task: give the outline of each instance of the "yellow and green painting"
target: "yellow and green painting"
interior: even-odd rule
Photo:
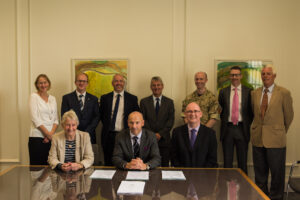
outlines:
[[[266,64],[270,64],[273,62],[269,61],[254,60],[242,61],[224,61],[218,60],[216,61],[217,71],[217,88],[218,92],[222,89],[230,85],[231,83],[229,78],[230,72],[230,68],[234,66],[239,66],[242,70],[241,69],[242,76],[241,83],[246,86],[250,88],[255,89],[262,86],[261,75],[260,76],[262,67],[266,65]]]
[[[112,82],[113,76],[116,74],[122,74],[126,82],[127,78],[128,66],[128,60],[84,60],[74,59],[72,63],[74,64],[71,66],[75,68],[75,76],[78,72],[82,72],[87,74],[89,78],[89,84],[87,88],[87,92],[92,94],[100,98],[102,95],[110,92],[113,91]]]

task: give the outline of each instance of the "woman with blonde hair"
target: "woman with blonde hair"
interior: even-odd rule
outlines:
[[[28,144],[30,161],[30,165],[47,165],[47,161],[48,155],[51,145],[51,139],[57,128],[58,125],[57,108],[56,98],[48,94],[48,90],[51,88],[51,83],[48,77],[44,74],[39,74],[35,81],[35,85],[37,92],[32,93],[30,97],[30,111],[32,124],[30,132],[29,140]]]

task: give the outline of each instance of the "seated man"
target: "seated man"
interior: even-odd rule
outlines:
[[[139,112],[135,111],[130,114],[128,118],[128,123],[129,129],[124,130],[116,136],[115,146],[114,149],[112,161],[115,166],[121,169],[125,169],[146,170],[152,169],[160,165],[161,159],[157,142],[156,138],[154,133],[148,130],[142,128],[144,125],[143,115]]]
[[[200,119],[202,116],[202,111],[197,103],[191,102],[193,103],[188,104],[185,111],[185,116],[187,123],[174,129],[173,132],[171,141],[172,145],[172,165],[176,167],[212,167],[210,168],[218,167],[217,160],[217,143],[215,131],[213,129],[209,128],[202,124],[200,126]]]

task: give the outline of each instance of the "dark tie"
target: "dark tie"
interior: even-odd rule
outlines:
[[[133,137],[134,143],[133,144],[134,154],[134,158],[140,157],[139,156],[140,148],[138,141],[138,137],[136,136]]]
[[[84,107],[82,98],[83,98],[84,95],[80,94],[79,96],[79,100],[80,110],[82,111]]]
[[[115,126],[117,114],[120,100],[120,96],[122,95],[118,94],[117,95],[117,100],[116,100],[113,114],[111,122],[111,131],[114,131],[115,130]]]
[[[159,98],[156,98],[156,106],[155,107],[156,115],[158,115],[159,109],[160,108],[159,103]]]
[[[196,129],[192,129],[191,131],[191,135],[190,142],[192,148],[193,148],[196,138],[196,134],[197,130]]]
[[[266,88],[264,91],[263,98],[261,104],[261,114],[263,120],[264,118],[264,116],[268,106],[268,94],[266,94],[270,91]]]

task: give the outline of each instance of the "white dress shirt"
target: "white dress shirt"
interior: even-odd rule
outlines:
[[[118,110],[116,120],[115,127],[115,131],[121,131],[124,127],[123,118],[124,120],[124,90],[120,93],[116,93],[114,90],[113,94],[112,111],[111,115],[111,119],[112,119],[114,111],[115,104],[117,99],[117,95],[120,94],[120,98]]]
[[[53,124],[57,124],[58,126],[57,105],[56,100],[54,96],[49,95],[48,100],[48,102],[46,102],[36,93],[32,93],[30,97],[30,111],[32,124],[31,126],[30,137],[39,137],[44,138],[44,136],[42,132],[37,128],[42,125],[49,131],[53,130],[52,129]]]

